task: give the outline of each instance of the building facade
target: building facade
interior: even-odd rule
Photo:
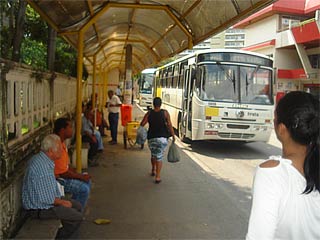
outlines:
[[[320,24],[320,2],[315,0],[280,0],[235,25],[234,28],[244,29],[246,33],[244,50],[253,51],[273,57],[276,71],[276,79],[275,92],[283,93],[295,90],[303,90],[319,96],[320,84],[319,76],[320,62],[320,36],[319,32]]]
[[[230,28],[225,31],[219,34],[212,37],[211,40],[211,48],[215,48],[236,49],[240,49],[244,47],[245,39],[245,30],[241,29]]]
[[[238,29],[230,28],[216,35],[215,35],[201,43],[193,47],[193,49],[184,51],[177,56],[181,57],[190,54],[198,50],[215,49],[240,49],[244,47],[245,39],[245,30],[241,29]]]

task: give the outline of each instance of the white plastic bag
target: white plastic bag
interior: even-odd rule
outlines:
[[[137,128],[136,143],[139,144],[144,144],[147,138],[147,129],[143,128],[145,127],[139,126],[138,130]]]
[[[175,142],[172,142],[169,148],[167,159],[169,163],[170,162],[172,163],[179,162],[180,160],[180,156],[177,145],[176,146]]]

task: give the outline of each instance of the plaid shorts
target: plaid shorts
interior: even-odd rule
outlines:
[[[167,148],[168,143],[168,139],[163,137],[159,137],[161,138],[153,138],[148,140],[148,145],[151,152],[151,155],[154,159],[155,157],[157,161],[162,161],[163,156],[166,146]]]

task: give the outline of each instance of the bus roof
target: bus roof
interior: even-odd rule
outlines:
[[[140,73],[144,74],[148,74],[151,73],[152,74],[158,69],[154,68],[147,68],[149,69],[145,69]]]
[[[228,53],[239,53],[251,55],[272,60],[274,60],[270,57],[259,53],[248,51],[236,49],[207,49],[205,50],[200,50],[182,57],[177,59],[158,68],[159,70],[163,68],[174,64],[181,61],[194,57],[200,54],[207,53],[219,53],[223,52]]]

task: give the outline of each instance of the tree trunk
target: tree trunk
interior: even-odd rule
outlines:
[[[48,37],[47,54],[47,66],[49,70],[50,71],[54,71],[55,54],[56,46],[56,40],[57,32],[50,26],[48,26]]]
[[[20,55],[21,45],[23,38],[24,33],[25,15],[27,3],[28,2],[24,0],[20,0],[19,3],[19,7],[18,12],[16,18],[16,23],[15,32],[13,40],[13,45],[12,60],[18,62],[20,61]]]

